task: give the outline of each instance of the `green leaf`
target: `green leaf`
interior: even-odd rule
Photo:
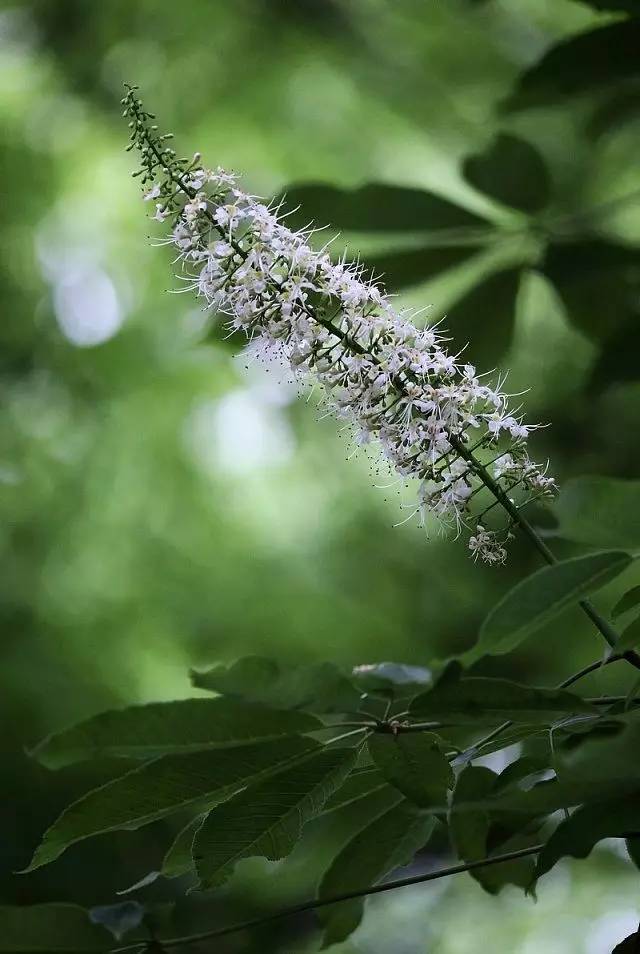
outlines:
[[[70,904],[43,904],[27,906],[0,906],[0,952],[15,954],[53,954],[57,952],[79,952],[108,951],[113,945],[113,937],[103,928],[91,923],[86,909]]]
[[[398,795],[398,802],[367,823],[339,852],[322,878],[318,893],[319,900],[346,892],[366,888],[379,882],[390,872],[411,862],[416,852],[426,844],[434,827],[433,816],[419,812]],[[324,947],[341,942],[357,927],[361,919],[364,902],[361,898],[332,905],[318,914],[325,925]]]
[[[447,790],[453,786],[454,777],[451,767],[442,750],[442,742],[435,734],[427,732],[402,732],[396,735],[376,732],[368,741],[369,751],[375,763],[386,780],[416,805],[423,808],[434,806],[440,806],[445,803]]]
[[[432,689],[415,698],[410,705],[411,716],[460,723],[494,723],[509,720],[532,723],[536,721],[547,722],[569,714],[597,712],[595,707],[576,696],[564,690],[534,688],[503,679],[484,677],[472,677],[460,678],[460,669],[453,667]]]
[[[520,838],[514,843],[513,836],[518,835],[523,826],[522,816],[506,820],[502,819],[501,836],[494,846],[489,843],[493,815],[486,809],[457,811],[459,805],[464,806],[475,801],[488,801],[503,779],[488,768],[470,765],[463,770],[458,777],[452,800],[452,808],[449,821],[452,840],[460,859],[468,862],[487,857],[494,849],[508,850],[530,844],[532,839]],[[469,873],[489,894],[497,894],[506,884],[513,884],[525,889],[531,882],[535,863],[529,858],[522,858]],[[525,825],[528,817],[524,816]]]
[[[384,778],[376,767],[367,767],[360,769],[354,769],[342,785],[327,801],[323,810],[324,814],[340,809],[354,802],[366,798],[373,793],[389,787]]]
[[[423,667],[411,666],[389,662],[355,666],[352,675],[353,681],[361,692],[381,695],[386,697],[401,698],[408,698],[421,691],[433,681],[431,671]]]
[[[283,194],[288,210],[300,206],[300,210],[290,215],[287,221],[292,228],[304,227],[311,221],[318,225],[328,224],[340,230],[360,232],[387,232],[402,231],[427,232],[445,229],[486,226],[485,220],[448,200],[425,190],[384,184],[368,184],[352,190],[319,183],[310,183],[289,186]]]
[[[135,829],[180,810],[191,807],[210,806],[228,798],[249,782],[264,777],[318,749],[318,744],[309,739],[293,736],[265,742],[179,755],[169,755],[146,764],[88,793],[64,811],[45,834],[27,870],[32,870],[52,861],[74,843],[97,834],[123,829]]]
[[[148,759],[167,754],[218,746],[232,746],[241,743],[322,729],[322,723],[309,714],[275,710],[259,705],[227,699],[188,699],[180,701],[142,705],[101,713],[60,733],[51,735],[32,750],[31,755],[50,768],[58,768],[83,759],[113,756]]]
[[[614,619],[626,613],[640,604],[640,586],[634,586],[624,594],[614,607],[611,614]]]
[[[463,175],[471,185],[505,205],[529,213],[539,211],[549,202],[550,180],[544,160],[536,148],[525,140],[508,133],[499,133],[483,153],[468,156],[463,162]]]
[[[541,59],[521,75],[515,90],[506,103],[507,108],[519,109],[553,103],[565,96],[580,94],[595,88],[599,90],[606,85],[640,75],[640,59],[637,52],[640,47],[640,23],[635,20],[611,23],[590,31],[581,33],[562,41],[545,53]]]
[[[633,558],[621,551],[604,551],[569,559],[540,569],[516,585],[489,613],[482,625],[478,642],[463,658],[467,665],[485,655],[501,655],[511,651],[527,638],[566,609],[597,590],[617,576],[631,564]]]
[[[465,245],[443,246],[426,245],[422,247],[392,252],[371,254],[364,256],[366,261],[366,272],[370,271],[377,280],[381,280],[387,290],[392,291],[411,287],[425,282],[443,272],[462,264],[478,252],[478,245]]]
[[[569,856],[580,858],[586,858],[598,841],[611,837],[625,837],[631,834],[640,833],[640,790],[633,794],[579,807],[573,814],[559,824],[540,853],[536,867],[536,876],[539,877],[550,870],[562,857]]]
[[[637,273],[637,249],[633,246],[598,238],[585,238],[578,241],[549,244],[542,266],[543,272],[556,288],[567,310],[570,321],[591,338],[599,342],[611,340],[617,331],[640,314],[638,298],[640,291],[640,278]]]
[[[193,852],[197,872],[203,888],[221,884],[232,872],[236,863],[242,859],[254,856],[262,856],[270,860],[279,860],[290,852],[300,837],[304,824],[321,811],[326,801],[341,785],[356,762],[357,753],[353,748],[337,747],[323,749],[298,762],[294,767],[277,773],[265,781],[249,787],[224,804],[209,813],[194,837]]]
[[[637,618],[626,627],[621,634],[619,639],[616,643],[612,653],[623,654],[632,649],[635,649],[640,643],[640,618]]]
[[[516,309],[516,303],[522,272],[520,267],[512,267],[495,272],[481,279],[449,308],[446,315],[446,327],[452,334],[458,347],[468,345],[464,352],[465,360],[470,360],[480,367],[493,366],[509,347],[512,338]],[[488,325],[492,329],[490,334],[485,333]]]
[[[553,534],[568,540],[596,546],[615,546],[632,549],[640,547],[640,481],[594,476],[584,476],[568,480],[551,508],[559,524]]]
[[[320,712],[355,711],[360,703],[360,694],[349,680],[337,667],[330,663],[282,669],[276,661],[266,657],[250,656],[238,660],[229,666],[220,665],[203,672],[191,672],[192,683],[197,687],[252,702],[270,705],[278,709],[313,709]]]
[[[160,873],[164,876],[170,878],[181,876],[194,869],[193,854],[193,842],[196,832],[203,822],[206,814],[202,813],[192,819],[179,831],[164,857]]]

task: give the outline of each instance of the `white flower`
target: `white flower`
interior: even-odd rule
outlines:
[[[490,447],[504,437],[511,444],[493,464],[493,476],[510,492],[515,486],[534,495],[553,492],[553,480],[529,459],[524,448],[530,428],[509,411],[507,398],[499,388],[481,383],[474,365],[460,364],[448,350],[438,328],[418,329],[404,313],[396,311],[377,284],[365,280],[363,266],[332,262],[326,251],[315,252],[308,243],[308,234],[290,230],[268,206],[237,188],[235,177],[218,168],[215,172],[190,167],[187,186],[196,192],[184,198],[171,238],[197,293],[208,305],[227,317],[232,330],[243,329],[254,348],[277,348],[297,376],[310,377],[321,385],[328,408],[351,425],[356,445],[377,439],[385,457],[401,478],[417,480],[417,506],[422,524],[429,513],[460,530],[470,520],[476,490],[483,488],[479,471],[454,449],[466,445]],[[471,553],[488,563],[503,563],[507,552],[497,534],[479,525],[469,541]],[[155,217],[167,217],[160,204]]]

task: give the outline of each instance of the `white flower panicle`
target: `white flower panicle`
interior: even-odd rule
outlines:
[[[477,494],[492,483],[503,496],[518,492],[521,506],[533,497],[552,495],[555,482],[527,457],[526,442],[531,428],[509,410],[507,396],[477,373],[473,365],[461,362],[446,350],[443,334],[432,327],[419,328],[391,303],[377,283],[367,277],[362,265],[333,261],[326,249],[316,251],[309,245],[310,232],[290,230],[279,210],[238,189],[236,177],[221,169],[204,169],[198,154],[190,161],[175,157],[131,88],[122,101],[132,129],[131,144],[140,148],[145,199],[155,203],[155,220],[171,222],[170,242],[174,245],[191,285],[206,306],[227,317],[230,328],[270,347],[278,347],[296,373],[320,383],[326,400],[337,417],[352,424],[356,443],[377,441],[385,458],[400,478],[417,480],[417,502],[413,510],[422,524],[430,513],[446,524],[470,529],[469,549],[488,564],[503,563],[514,517],[500,530],[488,529],[481,520],[495,502],[478,514]],[[509,446],[496,456],[495,449],[506,440]]]

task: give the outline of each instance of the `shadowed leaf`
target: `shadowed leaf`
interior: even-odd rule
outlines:
[[[484,152],[468,156],[463,163],[463,175],[474,187],[505,205],[529,213],[538,211],[546,205],[549,199],[550,183],[546,165],[543,158],[535,147],[523,139],[508,133],[499,133]]]
[[[430,816],[416,811],[399,795],[398,802],[365,825],[339,852],[322,878],[318,893],[319,899],[354,890],[362,889],[380,882],[384,876],[399,867],[411,862],[416,852],[426,844],[434,827],[434,819]],[[360,922],[364,905],[363,898],[337,903],[318,914],[325,926],[324,947],[340,942],[353,932]]]
[[[97,951],[108,951],[113,945],[113,936],[102,927],[91,922],[87,911],[80,907],[68,904],[43,904],[17,907],[0,906],[0,951],[9,954],[54,954],[58,952],[76,952],[81,953]]]
[[[320,226],[327,225],[341,230],[370,232],[421,231],[486,226],[486,221],[449,200],[422,189],[374,183],[350,190],[319,183],[305,183],[289,186],[283,193],[287,209],[300,208],[287,219],[291,227],[303,227],[311,221]]]
[[[637,52],[640,47],[640,22],[632,20],[612,23],[570,37],[560,42],[544,54],[540,60],[522,74],[513,93],[506,102],[506,108],[514,110],[557,102],[559,97],[584,93],[592,89],[640,75],[640,59]]]
[[[564,610],[608,583],[632,564],[632,557],[621,551],[604,551],[570,559],[542,568],[523,580],[510,590],[490,612],[481,626],[478,642],[463,658],[468,664],[484,655],[498,655],[510,652],[524,640],[560,614]]]
[[[442,742],[437,736],[429,732],[401,733],[397,735],[376,732],[368,741],[368,747],[373,760],[386,780],[417,806],[427,808],[434,805],[439,806],[446,802],[446,792],[453,785],[454,777],[451,767],[442,750]]]
[[[276,861],[288,855],[300,837],[304,824],[321,811],[326,801],[342,783],[354,765],[357,757],[355,750],[343,747],[320,750],[297,764],[290,770],[279,772],[264,782],[250,786],[225,804],[211,811],[197,831],[193,843],[193,853],[197,872],[203,888],[220,884],[231,874],[237,862],[244,858],[259,856]]]
[[[135,829],[185,808],[216,804],[226,799],[252,780],[264,777],[316,750],[319,746],[311,740],[293,736],[271,741],[216,750],[209,750],[182,755],[169,755],[149,763],[87,794],[67,808],[45,834],[27,871],[51,862],[76,842],[101,833],[124,829]]]
[[[234,745],[259,739],[267,739],[299,732],[309,732],[322,728],[322,723],[309,714],[274,710],[262,706],[225,699],[190,699],[173,702],[155,703],[101,713],[62,732],[51,735],[29,753],[49,768],[58,768],[83,759],[103,757],[123,757],[149,759],[161,755],[209,747]]]

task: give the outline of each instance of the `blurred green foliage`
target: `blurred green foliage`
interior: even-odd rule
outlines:
[[[186,669],[260,652],[294,663],[329,660],[349,665],[389,659],[418,664],[469,648],[487,611],[509,587],[538,564],[522,541],[503,571],[474,566],[462,547],[403,525],[395,491],[379,491],[366,459],[351,459],[331,420],[318,422],[315,406],[236,357],[240,342],[226,340],[187,297],[169,296],[170,255],[146,240],[152,229],[131,178],[119,108],[122,81],[137,82],[186,150],[243,171],[251,190],[305,200],[304,214],[343,229],[339,242],[356,251],[411,303],[431,304],[429,320],[443,317],[457,342],[486,367],[510,367],[510,390],[532,389],[523,399],[529,415],[553,424],[535,439],[561,480],[589,473],[627,479],[639,474],[640,183],[637,156],[640,104],[639,20],[628,0],[452,0],[446,4],[416,0],[242,0],[180,4],[32,0],[0,11],[1,208],[2,399],[0,478],[3,659],[1,678],[4,789],[2,890],[5,902],[104,901],[158,863],[154,828],[75,849],[51,870],[15,879],[42,831],[71,797],[110,773],[109,765],[49,772],[30,763],[22,752],[43,734],[114,703],[187,696]],[[456,954],[471,942],[448,934],[446,911],[468,902],[470,919],[484,918],[495,949],[530,951],[542,945],[537,911],[508,895],[477,913],[475,884],[443,890],[441,921],[429,914],[429,951]],[[548,685],[601,652],[595,638],[577,614],[549,627],[512,656],[483,662],[483,672]],[[226,901],[225,916],[280,902],[312,884],[332,855],[318,830],[313,858],[293,856],[265,895],[263,865],[249,861]],[[365,926],[360,950],[422,950],[417,929],[435,891],[383,902],[405,941]],[[563,891],[578,916],[606,917],[605,889],[624,897],[618,860],[602,858],[599,910],[588,874]],[[580,522],[609,524],[587,499],[582,511],[557,510],[580,543]],[[627,688],[612,667],[593,677],[597,692]],[[292,950],[291,935],[280,948],[268,933],[253,948]],[[611,604],[639,571],[631,571],[606,594]],[[577,553],[573,543],[561,542],[559,553]],[[302,951],[309,922],[298,924]],[[556,938],[558,952],[578,948]]]

